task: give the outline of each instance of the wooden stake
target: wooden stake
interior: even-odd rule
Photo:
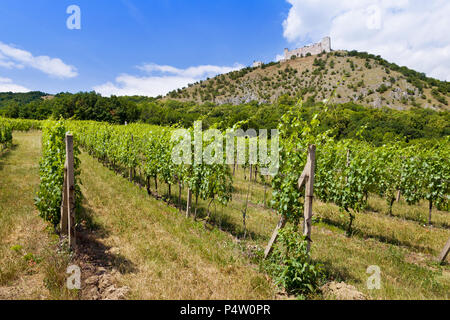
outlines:
[[[190,211],[192,199],[192,192],[190,188],[188,188],[187,204],[186,213],[186,218],[188,218],[190,214]]]
[[[439,257],[439,261],[442,265],[443,264],[446,258],[450,251],[450,238],[449,238],[441,253]]]
[[[179,211],[181,214],[182,210],[181,201],[181,196],[182,188],[181,181],[177,182],[179,183],[179,190],[178,201]]]
[[[298,181],[298,188],[301,189],[305,184],[305,193],[304,216],[304,235],[308,243],[307,246],[308,251],[310,250],[311,242],[312,214],[313,193],[315,164],[315,159],[316,145],[310,145],[308,149],[308,157],[307,162],[303,171]],[[282,216],[272,235],[272,236],[265,250],[265,254],[264,258],[266,259],[271,252],[274,244],[278,236],[280,229],[284,228],[286,221],[285,217]]]
[[[279,221],[265,250],[264,259],[266,259],[272,251],[273,249],[273,245],[276,241],[278,237],[279,233],[279,230],[283,229],[286,223],[286,220],[284,216],[282,216]]]
[[[429,211],[428,224],[431,225],[432,223],[432,215],[433,203],[430,199],[429,201]]]
[[[308,243],[308,252],[310,249],[312,239],[311,241],[312,218],[313,214],[312,210],[313,198],[315,163],[315,158],[316,146],[311,144],[308,149],[308,161],[306,167],[308,171],[308,179],[306,183],[305,192],[304,215],[304,235]]]
[[[67,193],[67,157],[66,160],[64,168],[64,179],[63,188],[62,199],[61,208],[60,213],[61,211],[60,225],[60,229],[61,235],[68,235],[68,214]]]
[[[67,199],[68,221],[68,225],[69,245],[71,249],[75,249],[76,247],[75,217],[75,198],[74,175],[74,161],[73,140],[73,136],[69,134],[66,134],[66,148],[67,170]]]

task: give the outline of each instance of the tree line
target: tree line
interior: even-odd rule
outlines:
[[[138,122],[162,126],[178,125],[185,128],[192,127],[194,121],[202,119],[204,128],[214,127],[223,130],[240,123],[241,129],[272,129],[277,127],[281,118],[297,101],[288,95],[280,96],[275,104],[266,104],[255,102],[237,105],[226,104],[218,105],[207,103],[202,104],[136,96],[128,97],[104,97],[94,92],[72,94],[63,92],[53,97],[37,91],[25,94],[0,93],[0,116],[11,118],[33,119],[42,120],[51,118],[56,119],[62,118],[66,119],[89,120],[119,124]],[[346,103],[334,106],[337,112],[330,113],[320,112],[320,132],[332,130],[337,140],[346,139],[358,139],[380,145],[397,140],[407,142],[418,139],[438,139],[450,135],[450,111],[437,112],[429,109],[417,108],[402,111],[386,108],[377,109],[363,106],[353,103]],[[308,99],[303,105],[300,115],[304,121],[309,121],[324,105]]]

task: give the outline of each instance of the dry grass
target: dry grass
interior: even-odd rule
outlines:
[[[71,294],[64,289],[65,282],[56,283],[49,275],[61,261],[64,257],[55,256],[55,246],[58,239],[38,215],[34,205],[34,199],[39,183],[39,175],[38,170],[41,144],[40,133],[35,132],[27,133],[20,133],[14,132],[14,145],[11,150],[0,157],[0,299],[53,299],[70,298]],[[57,273],[64,281],[66,266],[58,268]]]
[[[148,196],[146,191],[140,189],[99,164],[84,153],[81,157],[82,163],[82,190],[85,197],[84,205],[85,210],[92,213],[98,234],[102,236],[101,243],[120,256],[120,261],[114,266],[120,273],[119,282],[131,288],[131,298],[140,299],[270,299],[275,297],[276,292],[268,279],[242,255],[237,244],[230,235],[217,229],[208,230],[203,227],[203,223],[187,219],[175,209]]]
[[[303,88],[313,87],[317,89],[317,93],[308,93],[303,96],[305,100],[310,96],[317,94],[316,100],[328,98],[336,85],[336,97],[332,99],[337,103],[357,102],[362,105],[375,107],[384,106],[401,110],[411,108],[413,102],[409,101],[405,104],[402,100],[403,95],[397,94],[395,90],[400,90],[405,93],[410,89],[415,89],[402,74],[396,71],[386,72],[385,68],[377,64],[374,60],[370,60],[370,70],[366,65],[366,60],[358,57],[342,57],[322,55],[322,58],[316,55],[286,61],[278,65],[271,66],[264,69],[258,67],[237,80],[233,80],[227,76],[220,76],[226,78],[228,82],[225,88],[219,89],[219,85],[215,78],[209,79],[182,90],[181,94],[188,94],[183,98],[175,98],[184,101],[189,101],[193,100],[199,103],[204,102],[199,92],[208,90],[201,88],[212,86],[210,92],[217,90],[220,94],[213,99],[216,103],[233,99],[247,97],[249,93],[254,94],[259,101],[268,101],[275,102],[280,95],[287,94],[294,96]],[[424,88],[425,100],[420,93],[414,95],[415,101],[425,107],[431,107],[442,110],[446,110],[450,108],[438,102],[431,93],[431,88]],[[314,59],[321,59],[326,60],[326,70],[322,71],[321,75],[313,75],[313,71],[317,68],[314,64]],[[278,74],[279,70],[285,70],[287,66],[298,71],[295,77],[287,78]],[[376,91],[382,83],[389,84],[392,76],[396,81],[384,94]],[[329,66],[332,59],[335,63],[334,69]],[[361,80],[365,81],[362,86],[357,86]],[[350,61],[354,64],[355,70],[351,69]],[[230,90],[231,87],[236,87],[235,91]],[[363,100],[358,99],[362,94]],[[345,81],[341,81],[345,74]]]

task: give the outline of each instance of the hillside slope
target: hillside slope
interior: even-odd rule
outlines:
[[[209,102],[220,104],[238,104],[256,101],[263,103],[273,103],[281,96],[286,94],[292,97],[300,96],[318,101],[329,98],[335,89],[334,101],[338,103],[353,102],[366,106],[379,107],[384,106],[401,110],[415,106],[440,110],[449,109],[448,103],[450,92],[450,83],[433,79],[405,67],[400,67],[385,60],[380,57],[365,53],[341,51],[336,51],[331,53],[292,59],[278,63],[270,63],[257,68],[247,68],[193,84],[186,88],[171,92],[165,97],[182,101]]]

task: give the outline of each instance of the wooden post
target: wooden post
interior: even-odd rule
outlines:
[[[60,225],[60,231],[61,235],[68,235],[68,214],[67,193],[67,156],[66,159],[64,169],[64,179],[62,196],[62,200],[60,212],[61,212]]]
[[[68,225],[69,245],[71,249],[75,249],[76,247],[75,219],[75,197],[74,174],[74,161],[73,140],[73,136],[69,134],[66,134],[66,150],[67,172],[67,205],[68,221]]]
[[[399,189],[397,192],[396,199],[397,204],[399,201],[400,203],[401,192]]]
[[[308,155],[307,162],[303,171],[298,181],[298,188],[301,189],[305,184],[305,192],[304,215],[304,235],[308,243],[307,246],[309,252],[311,243],[312,214],[313,192],[314,181],[315,163],[315,159],[316,145],[310,145],[308,149]],[[280,229],[284,228],[286,221],[283,215],[282,216],[272,235],[272,236],[265,250],[265,259],[271,253],[273,245],[277,239],[278,235]]]
[[[433,203],[430,199],[429,201],[429,212],[428,223],[431,227],[432,221],[432,215]]]
[[[316,146],[311,144],[308,149],[308,156],[307,167],[306,165],[308,177],[305,188],[304,218],[304,235],[308,243],[307,247],[309,252],[312,240],[311,239],[312,217],[313,213],[312,211],[314,182],[315,162],[315,158]]]
[[[282,216],[279,221],[265,250],[264,258],[266,259],[273,249],[273,245],[278,237],[279,233],[279,229],[280,230],[285,227],[286,221],[286,220],[284,216]]]
[[[178,203],[179,209],[179,213],[181,213],[182,212],[181,199],[182,188],[181,181],[178,181],[179,187]]]
[[[187,206],[186,209],[186,218],[188,218],[190,214],[191,203],[192,201],[192,192],[190,188],[188,186]]]
[[[441,253],[439,257],[439,261],[442,265],[443,264],[446,258],[450,251],[450,238],[449,238]]]
[[[129,168],[129,181],[132,182],[133,180],[133,168]],[[131,143],[134,144],[134,139],[132,133],[131,136]]]

